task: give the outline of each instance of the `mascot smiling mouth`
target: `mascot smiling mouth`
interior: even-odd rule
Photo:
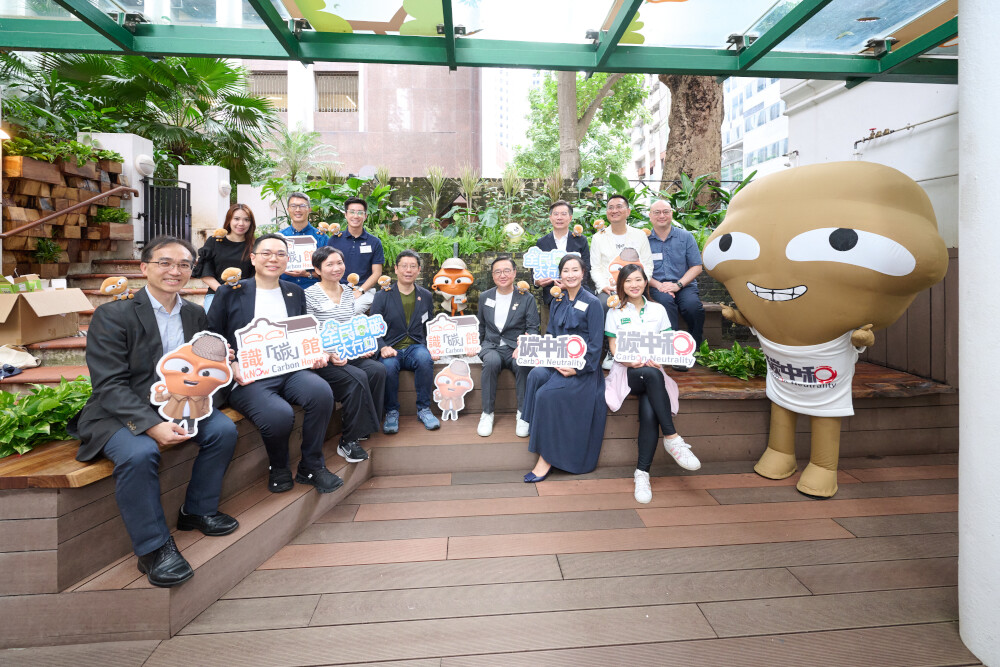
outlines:
[[[759,298],[771,301],[787,301],[795,299],[805,294],[807,290],[807,286],[803,285],[788,288],[772,289],[759,286],[751,282],[747,282],[746,285],[749,291]]]

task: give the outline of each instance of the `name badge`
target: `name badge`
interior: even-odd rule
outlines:
[[[662,258],[662,253],[652,253],[652,259],[655,261],[662,261],[663,257]]]
[[[487,298],[485,302],[485,306],[495,308],[496,304],[495,300],[491,298]]]
[[[365,254],[363,253],[368,253],[368,254],[372,253],[372,247],[369,245],[365,244],[360,247],[360,253]]]
[[[421,320],[421,324],[426,323],[429,317],[429,313],[426,312],[422,314]]]
[[[582,312],[586,312],[589,304],[586,303],[581,301],[577,301],[574,305],[574,308],[581,311]]]

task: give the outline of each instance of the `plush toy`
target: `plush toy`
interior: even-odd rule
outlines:
[[[652,229],[650,228],[643,228],[642,230],[644,234],[648,237],[650,237],[652,233]]]
[[[202,332],[195,335],[192,340],[162,357],[156,367],[161,380],[151,387],[151,402],[159,406],[159,413],[166,419],[183,427],[189,435],[197,435],[197,422],[211,414],[213,408],[211,398],[215,391],[231,382],[233,375],[228,359],[228,347],[225,339],[214,333]]]
[[[378,285],[380,286],[383,291],[391,291],[391,278],[386,275],[382,275],[377,281]]]
[[[224,228],[220,228],[213,231],[212,234],[213,238],[218,242],[221,242],[227,236],[229,232]]]
[[[620,304],[620,300],[616,293],[611,293],[607,300],[607,307],[610,309],[617,308]]]
[[[581,236],[583,233],[583,226],[579,224],[575,224],[573,228],[572,234],[577,237]]]
[[[359,274],[353,272],[347,276],[347,282],[351,289],[356,292],[358,289],[358,284],[360,279]]]
[[[594,230],[595,228],[595,233],[600,233],[604,231],[606,227],[606,222],[602,219],[597,219],[593,224]]]
[[[317,230],[322,234],[327,235],[330,233],[330,225],[326,222],[320,222],[317,226]]]
[[[516,287],[519,293],[520,294],[524,294],[529,291],[530,287],[527,281],[521,280],[516,283]]]
[[[562,289],[558,286],[553,286],[550,290],[550,295],[557,301],[561,301],[563,297],[563,293]]]
[[[242,277],[242,271],[237,267],[229,267],[222,272],[221,277],[225,284],[233,289],[237,289],[242,286],[238,284]]]
[[[103,295],[112,296],[113,300],[125,300],[135,298],[127,286],[128,282],[125,277],[115,276],[105,278],[100,287],[100,293]]]
[[[519,241],[524,236],[524,230],[522,226],[515,222],[511,222],[504,227],[504,231],[510,241],[515,242]]]
[[[440,292],[444,295],[443,308],[450,308],[452,317],[461,312],[467,307],[467,293],[473,282],[474,277],[468,270],[464,261],[459,258],[452,257],[445,260],[442,264],[441,268],[433,278],[432,283],[432,289],[436,292]]]
[[[329,226],[328,232],[331,236],[335,236],[339,237],[341,234],[341,227],[339,223],[330,223]]]
[[[457,420],[458,412],[464,409],[464,396],[474,388],[468,363],[463,360],[453,360],[451,364],[436,375],[434,381],[435,387],[433,398],[442,412],[441,421]]]
[[[938,234],[932,205],[920,186],[901,172],[883,165],[863,162],[841,162],[805,166],[775,173],[750,184],[733,198],[724,221],[707,240],[703,255],[705,269],[726,287],[738,308],[723,307],[723,317],[753,329],[767,358],[766,394],[772,402],[768,446],[754,470],[769,479],[785,479],[796,472],[795,433],[797,413],[811,416],[811,456],[797,484],[798,491],[821,498],[836,494],[841,418],[852,414],[852,380],[858,353],[875,342],[873,332],[895,323],[919,292],[942,280],[948,264],[946,245]]]

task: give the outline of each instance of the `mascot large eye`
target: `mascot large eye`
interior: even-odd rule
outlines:
[[[451,277],[443,276],[439,276],[434,279],[434,284],[439,284],[448,285],[452,283]]]
[[[191,372],[191,363],[183,359],[175,357],[166,360],[163,364],[163,370],[183,373],[185,374]]]
[[[223,382],[229,380],[229,375],[224,370],[217,368],[207,368],[199,372],[198,376],[212,378]]]
[[[725,234],[714,239],[705,248],[703,252],[704,267],[711,272],[719,263],[729,260],[753,260],[758,258],[760,254],[760,247],[755,238],[748,234],[740,232],[734,232]]]
[[[457,277],[455,280],[455,284],[470,284],[474,281],[471,278],[462,276],[463,277]]]
[[[843,228],[820,228],[805,232],[791,239],[786,247],[786,256],[791,261],[824,261],[848,264],[870,269],[889,276],[905,276],[912,272],[916,263],[914,256],[903,246],[890,238],[866,231]]]

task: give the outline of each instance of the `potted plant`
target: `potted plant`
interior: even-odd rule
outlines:
[[[55,278],[60,276],[69,267],[67,262],[65,268],[58,263],[63,251],[62,247],[56,242],[50,239],[44,238],[40,238],[37,242],[36,247],[32,254],[34,262],[30,266],[30,270],[38,275],[42,278]]]

